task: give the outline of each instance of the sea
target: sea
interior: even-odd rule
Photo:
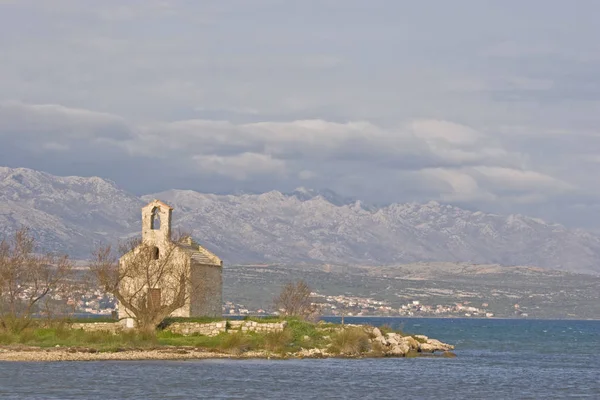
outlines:
[[[376,326],[386,324],[409,333],[423,334],[456,345],[456,358],[315,359],[289,360],[230,360],[164,361],[42,362],[0,362],[0,399],[325,399],[600,399],[600,321],[554,320],[384,318],[347,318],[345,323],[369,323]]]

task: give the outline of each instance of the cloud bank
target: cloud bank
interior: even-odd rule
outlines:
[[[291,190],[298,186],[326,188],[375,203],[436,200],[469,206],[500,210],[533,207],[550,203],[555,199],[583,195],[594,198],[600,193],[593,188],[586,189],[574,179],[566,179],[533,165],[531,154],[510,150],[511,135],[492,135],[456,123],[440,120],[416,120],[393,127],[385,127],[364,121],[340,123],[322,120],[300,120],[285,122],[238,123],[199,119],[149,124],[135,124],[119,116],[56,105],[33,105],[13,102],[0,105],[0,139],[3,144],[0,156],[11,165],[25,162],[29,166],[61,173],[104,176],[114,180],[126,188],[139,192],[177,187],[205,191],[244,191]],[[597,161],[583,158],[579,166],[583,174],[586,164]],[[600,143],[600,136],[590,143]]]

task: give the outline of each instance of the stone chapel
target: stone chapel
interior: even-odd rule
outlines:
[[[187,276],[187,286],[188,294],[185,305],[172,313],[172,317],[197,317],[201,316],[218,317],[222,316],[222,269],[223,263],[219,257],[205,249],[189,237],[173,242],[171,236],[171,223],[173,208],[159,200],[154,200],[142,208],[142,244],[119,259],[120,269],[126,268],[127,264],[132,258],[131,254],[137,251],[142,246],[151,246],[153,262],[158,262],[169,251],[169,261],[165,263],[167,272],[171,262],[174,270],[176,266],[184,265]],[[147,290],[147,301],[164,301],[175,295],[168,287],[144,287],[143,290]],[[119,318],[126,319],[132,317],[124,305],[119,304]]]

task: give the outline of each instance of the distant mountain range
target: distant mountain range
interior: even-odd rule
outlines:
[[[302,188],[287,194],[276,191],[260,194],[214,195],[187,190],[173,190],[137,197],[116,186],[114,182],[96,177],[60,177],[29,169],[0,167],[0,234],[9,234],[20,226],[28,226],[39,239],[40,246],[47,250],[65,252],[76,258],[87,258],[97,244],[117,241],[140,232],[140,207],[155,197],[174,206],[174,225],[193,231],[194,238],[219,255],[228,263],[336,264],[341,265],[390,265],[423,261],[464,262],[482,264],[526,265],[588,273],[600,273],[600,237],[585,231],[569,229],[562,226],[519,215],[502,216],[464,210],[453,206],[430,202],[426,204],[393,204],[386,206],[365,206],[359,201],[343,198],[330,191],[320,192]]]

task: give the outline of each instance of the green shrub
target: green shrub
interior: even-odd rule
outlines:
[[[329,351],[336,354],[356,355],[370,350],[370,344],[368,335],[363,328],[357,327],[349,327],[339,331],[333,335],[331,345]]]
[[[291,331],[292,335],[292,339],[294,342],[298,342],[302,341],[305,336],[312,338],[317,338],[321,335],[317,330],[314,324],[295,318],[292,318],[287,320],[287,328]]]
[[[286,329],[290,331],[291,335],[291,342],[288,347],[290,351],[295,351],[300,349],[301,347],[306,348],[323,348],[328,343],[324,336],[329,334],[329,332],[325,331],[320,327],[317,330],[317,325],[295,318],[289,318],[287,321],[287,325]]]

